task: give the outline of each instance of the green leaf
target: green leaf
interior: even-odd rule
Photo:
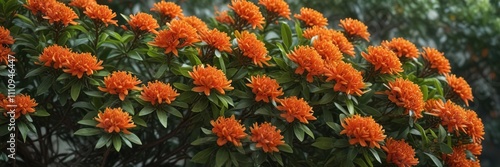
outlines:
[[[451,147],[444,143],[441,143],[439,144],[441,152],[445,154],[449,154],[453,153],[453,149]]]
[[[437,167],[443,167],[443,165],[439,159],[432,154],[424,152],[424,154],[426,154],[430,159],[431,157],[431,159]]]
[[[333,147],[333,145],[334,139],[330,137],[318,137],[314,143],[312,144],[311,145],[317,148],[326,150],[334,148]]]
[[[315,138],[313,133],[308,126],[307,128],[307,125],[301,124],[300,124],[300,128],[313,139]]]
[[[349,115],[349,111],[348,113],[347,110],[346,110],[339,104],[335,102],[334,103],[334,104],[336,107],[338,109],[344,113],[344,114]]]
[[[49,88],[53,85],[54,81],[54,78],[51,76],[47,77],[44,77],[41,82],[40,85],[38,85],[36,94],[37,96],[45,93],[48,92]]]
[[[49,70],[50,69],[44,66],[40,67],[39,67],[27,73],[24,78],[25,78],[25,79],[33,76],[37,76],[43,73],[44,72]]]
[[[125,135],[122,135],[130,141],[136,144],[141,145],[142,145],[142,143],[139,138],[139,137],[134,134],[135,133],[131,133],[129,134],[123,134]]]
[[[124,137],[122,133],[120,133],[120,137],[125,144],[130,148],[132,148],[132,144],[128,139]]]
[[[146,106],[142,109],[141,110],[138,115],[141,116],[147,115],[151,113],[157,109],[149,105],[148,105]]]
[[[222,148],[218,149],[218,150],[216,154],[215,162],[215,166],[217,167],[220,167],[226,163],[228,161],[229,157],[229,152],[225,149]]]
[[[296,35],[299,43],[300,45],[303,39],[302,30],[300,26],[300,22],[299,21],[295,21],[295,29]]]
[[[289,146],[291,145],[285,144],[281,145],[279,145],[278,148],[279,150],[287,153],[293,153],[293,151],[292,147]]]
[[[428,87],[426,85],[422,85],[421,87],[420,85],[420,88],[423,94],[423,97],[424,101],[428,99],[429,95],[428,97]]]
[[[134,51],[130,51],[128,54],[127,52],[127,56],[133,59],[135,59],[141,61],[144,59],[142,57],[137,51],[133,50]]]
[[[380,163],[382,163],[381,159],[378,153],[375,149],[371,148],[369,148],[369,150],[377,161]]]
[[[20,132],[24,143],[25,141],[26,143],[26,138],[29,131],[28,127],[27,126],[24,122],[20,122],[18,125],[19,132]]]
[[[191,63],[192,67],[193,66],[197,65],[202,64],[202,63],[197,54],[192,53],[190,54],[186,54],[186,55]]]
[[[201,100],[200,100],[196,102],[195,103],[192,109],[193,112],[199,112],[203,111],[207,108],[209,103],[208,104],[208,100],[204,99],[203,99]]]
[[[42,117],[49,116],[51,115],[44,109],[42,108],[38,108],[35,110],[37,111],[30,115]]]
[[[64,80],[71,77],[71,75],[67,73],[63,73],[57,77],[56,81],[59,81]]]
[[[166,109],[167,112],[177,117],[182,118],[183,118],[183,116],[181,112],[175,108],[171,106],[167,106]]]
[[[73,133],[76,135],[85,136],[91,136],[96,135],[102,133],[101,129],[91,128],[83,128],[81,129],[80,129]]]
[[[438,139],[441,144],[444,140],[445,140],[447,136],[447,132],[441,124],[439,124],[439,128]]]
[[[284,44],[287,49],[290,48],[290,47],[292,43],[292,35],[291,35],[292,33],[290,28],[286,22],[282,22],[281,25],[281,36]]]
[[[304,139],[304,132],[300,127],[300,125],[294,125],[293,127],[294,133],[298,140],[302,142]]]
[[[161,110],[157,110],[156,113],[157,113],[157,117],[164,128],[167,128],[167,125],[168,117],[165,111]]]
[[[91,110],[96,110],[92,104],[88,102],[84,101],[79,101],[75,103],[71,106],[74,108],[81,108]]]
[[[256,115],[260,115],[258,114],[263,115],[272,115],[271,111],[270,111],[265,107],[263,107],[258,109],[253,113]]]
[[[21,14],[16,14],[15,16],[19,18],[19,19],[25,23],[26,23],[34,27],[35,27],[35,24],[31,21],[32,20],[27,17]]]
[[[234,108],[235,109],[242,109],[247,108],[253,105],[254,103],[255,105],[254,99],[243,99],[241,100],[237,103],[236,104]]]
[[[200,163],[204,164],[212,154],[212,152],[215,150],[213,149],[215,148],[212,147],[208,148],[197,153],[192,157],[191,161],[195,162],[196,163]]]
[[[168,69],[168,64],[163,64],[159,67],[161,68],[158,68],[158,72],[157,70],[153,77],[156,79],[159,79],[162,75],[163,77],[163,75]]]
[[[79,124],[86,125],[94,127],[98,124],[98,122],[94,120],[84,119],[86,120],[81,120],[77,122]]]
[[[277,161],[279,165],[284,166],[283,161],[281,155],[282,154],[275,153],[270,155]]]
[[[227,71],[226,73],[226,67],[223,57],[219,57],[221,56],[215,58],[218,59],[218,66],[226,75]],[[216,53],[220,53],[217,49],[215,52]]]
[[[82,86],[81,82],[78,82],[74,83],[71,87],[71,96],[73,100],[73,101],[77,101],[78,98],[81,90]]]
[[[176,82],[177,83],[173,83],[173,86],[178,89],[184,91],[191,91],[192,87],[182,83]]]
[[[133,118],[133,122],[138,125],[145,127],[147,127],[147,123],[141,118],[138,116],[134,116]]]
[[[339,140],[335,140],[335,142],[333,144],[334,148],[344,148],[350,146],[349,142],[347,141],[349,140],[343,139],[337,139]]]
[[[211,130],[201,127],[202,132],[205,134],[210,135],[208,134],[213,134]]]
[[[99,91],[84,91],[85,94],[91,97],[97,97],[101,98],[105,96],[104,95],[103,92]]]
[[[286,70],[288,69],[288,66],[287,65],[282,58],[277,57],[273,57],[273,59],[275,62],[281,69]]]
[[[101,136],[95,146],[96,149],[103,147],[104,145],[108,145],[106,144],[111,141],[111,139],[112,135],[110,134],[105,134]]]
[[[122,141],[119,135],[114,135],[112,138],[112,142],[114,147],[117,152],[119,152],[121,148],[122,144]]]
[[[349,113],[349,115],[354,115],[355,111],[354,109],[354,105],[352,101],[348,99],[346,99],[346,105],[348,109]]]
[[[318,104],[326,104],[332,102],[335,97],[335,93],[326,93],[318,102]]]
[[[135,114],[134,108],[131,101],[127,99],[122,102],[122,106],[123,110],[133,115]]]

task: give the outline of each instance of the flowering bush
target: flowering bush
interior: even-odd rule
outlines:
[[[473,99],[471,89],[463,78],[450,73],[450,64],[440,51],[425,46],[421,51],[413,44],[403,38],[395,38],[378,44],[368,45],[370,34],[363,22],[350,18],[342,19],[336,29],[327,27],[328,21],[320,12],[306,7],[292,15],[285,1],[260,0],[256,3],[244,0],[232,0],[227,11],[217,12],[215,18],[205,22],[194,16],[184,16],[180,7],[172,2],[157,2],[151,9],[151,13],[140,12],[129,16],[121,15],[125,21],[119,26],[117,15],[106,6],[93,1],[74,0],[67,4],[53,0],[28,0],[24,5],[12,0],[1,1],[3,7],[0,30],[2,82],[0,107],[5,116],[1,118],[1,136],[18,135],[15,156],[10,152],[3,152],[2,157],[6,162],[33,166],[62,165],[76,166],[84,164],[118,166],[133,165],[170,166],[195,163],[206,166],[257,166],[261,165],[302,166],[443,166],[480,165],[477,156],[481,154],[485,126],[475,112],[466,108]],[[8,127],[13,119],[17,128],[11,132]]]

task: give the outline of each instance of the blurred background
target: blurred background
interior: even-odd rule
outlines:
[[[383,1],[373,0],[330,0],[324,1],[288,0],[292,13],[298,13],[301,7],[308,7],[319,11],[328,19],[330,28],[338,29],[339,20],[348,17],[358,19],[367,25],[371,34],[370,45],[380,45],[381,40],[389,40],[395,37],[402,37],[416,44],[418,48],[429,46],[441,50],[450,61],[453,73],[465,78],[472,88],[474,95],[474,101],[469,107],[477,112],[484,122],[486,134],[483,144],[483,153],[480,158],[482,166],[487,167],[500,166],[500,160],[498,156],[500,152],[500,75],[500,25],[500,0],[387,0]],[[213,16],[215,9],[226,10],[230,0],[177,0],[172,1],[182,6],[185,15],[195,15],[206,21]],[[121,11],[126,15],[140,11],[148,11],[155,0],[104,0],[98,3],[109,4],[116,11]]]

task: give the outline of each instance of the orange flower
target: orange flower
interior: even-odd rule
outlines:
[[[199,41],[198,35],[196,29],[194,28],[186,22],[181,20],[172,20],[169,25],[169,30],[161,30],[155,38],[154,41],[149,44],[165,49],[165,55],[171,52],[178,56],[177,48],[182,48],[193,44],[194,43]]]
[[[464,101],[467,106],[469,106],[468,102],[471,101],[473,101],[473,97],[471,88],[464,78],[460,77],[457,77],[453,74],[445,74],[445,76],[449,86],[450,86],[453,91],[455,95],[457,95]]]
[[[302,7],[300,10],[300,14],[295,14],[294,17],[304,22],[306,26],[311,27],[317,26],[322,27],[326,26],[328,25],[328,21],[323,15],[323,14],[313,9]]]
[[[366,25],[360,21],[356,19],[347,18],[340,20],[339,26],[343,28],[345,31],[345,32],[351,36],[356,36],[364,39],[367,41],[369,41],[370,34],[367,29],[369,28]]]
[[[388,163],[392,163],[398,166],[399,167],[408,167],[415,166],[419,163],[418,158],[415,158],[415,151],[404,139],[402,140],[395,140],[391,138],[386,141],[385,146],[382,146],[383,150],[388,153],[387,154],[387,158],[386,159]]]
[[[5,62],[6,65],[9,64],[9,54],[12,55],[13,53],[9,47],[4,47],[4,46],[0,44],[0,63]]]
[[[115,108],[111,108],[107,107],[104,112],[99,111],[98,116],[93,118],[99,123],[95,126],[104,129],[104,131],[108,133],[112,133],[114,132],[118,133],[121,131],[125,134],[129,134],[131,133],[128,129],[136,127],[132,119],[132,115],[131,117],[128,112],[123,111],[121,107]]]
[[[423,94],[420,89],[419,85],[416,84],[411,81],[401,78],[397,78],[396,80],[388,83],[390,90],[386,90],[384,93],[388,95],[388,99],[397,105],[397,106],[405,108],[405,114],[409,114],[411,110],[412,111],[416,119],[423,117],[422,112],[424,109],[425,103],[423,99]]]
[[[216,9],[215,14],[215,19],[219,22],[225,24],[233,24],[234,22],[233,18],[229,15],[227,10],[221,12]]]
[[[256,146],[258,148],[262,148],[264,152],[269,153],[275,152],[279,152],[279,150],[276,146],[282,145],[286,144],[285,143],[283,139],[284,137],[280,134],[281,130],[278,129],[274,126],[267,122],[264,123],[262,123],[259,127],[258,123],[254,123],[252,127],[250,129],[252,134],[251,137],[251,141],[257,143]]]
[[[436,70],[439,74],[443,74],[450,73],[451,71],[450,63],[449,62],[443,54],[437,50],[433,48],[424,47],[423,50],[425,51],[422,53],[422,57],[429,63],[431,69]]]
[[[441,119],[441,123],[443,126],[447,126],[448,132],[452,133],[455,129],[456,130],[457,135],[459,130],[460,131],[466,132],[465,128],[467,128],[468,123],[469,125],[469,120],[467,120],[467,114],[465,110],[463,108],[449,100],[444,105],[444,110],[439,111],[438,114]]]
[[[248,87],[252,88],[252,92],[256,95],[255,99],[257,102],[262,101],[269,103],[269,98],[273,99],[273,100],[277,101],[278,99],[277,97],[282,95],[284,94],[282,89],[276,80],[264,75],[260,76],[252,76],[251,79],[250,83],[246,84]]]
[[[355,115],[349,118],[345,118],[341,124],[344,129],[339,134],[346,134],[350,138],[348,142],[352,145],[359,143],[363,148],[368,146],[372,148],[376,147],[380,148],[379,142],[383,142],[386,137],[383,130],[381,125],[376,122],[372,117],[362,117],[359,115]]]
[[[68,26],[68,24],[76,25],[78,23],[74,21],[74,19],[78,19],[78,15],[70,8],[63,3],[59,2],[54,2],[47,6],[45,12],[43,12],[45,16],[43,16],[44,19],[48,19],[51,24],[55,23],[56,22],[64,24],[66,26]]]
[[[279,115],[284,118],[290,123],[294,121],[296,119],[300,121],[302,123],[309,124],[308,120],[316,120],[316,117],[313,116],[314,111],[312,109],[308,104],[303,98],[298,99],[296,96],[293,96],[288,98],[277,100],[281,104],[275,108],[283,112],[283,113]]]
[[[442,100],[438,99],[428,99],[425,103],[425,104],[424,108],[427,113],[434,116],[439,116],[439,114],[442,110],[446,110],[446,108],[444,106],[444,102]]]
[[[314,26],[314,27],[304,30],[304,32],[303,36],[308,39],[311,39],[316,36],[319,38],[315,40],[325,40],[330,41],[339,48],[341,52],[351,56],[355,56],[354,47],[349,41],[343,34],[342,32],[322,27]]]
[[[256,35],[247,31],[243,31],[240,35],[237,31],[235,35],[237,39],[238,47],[241,51],[243,55],[251,59],[255,65],[257,65],[262,68],[264,63],[267,67],[268,66],[270,65],[266,62],[272,58],[268,55],[267,54],[268,52],[263,42],[257,39]]]
[[[141,83],[141,81],[136,78],[137,77],[131,75],[130,73],[123,71],[114,71],[113,73],[109,75],[104,78],[105,87],[98,87],[98,89],[104,92],[107,92],[111,94],[118,94],[120,99],[120,100],[124,101],[126,95],[127,97],[129,90],[141,90],[141,88],[135,85],[137,85]]]
[[[96,57],[91,55],[91,53],[81,53],[79,54],[74,54],[67,59],[67,62],[63,63],[63,67],[64,65],[65,69],[63,69],[64,72],[69,73],[73,76],[77,76],[79,79],[83,77],[84,72],[87,76],[91,76],[94,72],[95,71],[103,69],[102,64],[102,60],[98,60]]]
[[[161,2],[158,2],[153,5],[153,7],[149,10],[157,12],[161,15],[168,18],[168,21],[173,19],[177,17],[183,17],[183,15],[181,7],[176,4],[172,2],[166,2],[162,0]]]
[[[286,18],[290,20],[290,15],[291,13],[288,4],[283,0],[259,0],[258,4],[260,4],[264,6],[268,12],[270,12],[278,15],[279,16]]]
[[[108,26],[108,23],[117,26],[117,20],[114,20],[112,19],[116,17],[116,13],[113,12],[108,6],[104,5],[101,5],[96,4],[92,5],[88,5],[85,10],[84,12],[87,16],[93,20],[102,22],[103,23],[107,26]]]
[[[173,102],[179,94],[176,90],[172,88],[170,84],[167,83],[167,84],[157,81],[153,82],[148,82],[147,86],[143,85],[141,95],[140,97],[142,100],[151,102],[152,105],[155,105],[156,103],[160,104],[164,102],[168,104],[171,104],[172,100]]]
[[[298,65],[297,69],[295,71],[296,74],[303,74],[306,69],[308,73],[305,79],[309,82],[313,82],[313,76],[319,76],[324,73],[324,61],[322,60],[320,55],[312,48],[308,46],[300,46],[297,48],[295,48],[295,50],[287,55],[287,57]]]
[[[468,158],[464,147],[462,147],[458,146],[453,148],[453,153],[451,154],[446,155],[444,159],[445,159],[445,164],[446,166],[455,167],[480,167],[479,159],[475,161]]]
[[[7,45],[15,43],[14,42],[14,40],[12,36],[10,36],[10,31],[4,27],[2,26],[0,26],[0,45],[5,44]]]
[[[216,90],[221,94],[225,94],[224,90],[229,91],[234,89],[235,88],[230,85],[232,81],[227,79],[223,71],[209,65],[206,68],[202,65],[201,65],[193,67],[193,72],[189,72],[189,75],[194,79],[193,83],[197,86],[192,89],[192,91],[197,92],[202,92],[206,93],[204,94],[208,96],[210,95],[211,88]]]
[[[213,126],[212,131],[214,133],[218,136],[217,142],[218,146],[222,146],[226,144],[228,142],[232,142],[236,147],[242,146],[241,139],[247,138],[247,134],[244,132],[246,128],[241,124],[239,120],[236,120],[234,115],[233,115],[229,118],[225,118],[222,116],[220,117],[216,120],[211,120],[210,123]]]
[[[206,43],[211,47],[216,49],[222,52],[231,52],[231,44],[230,42],[231,38],[224,32],[222,32],[216,29],[212,29],[214,30],[211,30],[200,33],[200,37],[202,41]]]
[[[325,74],[327,78],[326,81],[328,82],[332,80],[335,80],[334,90],[337,91],[343,92],[347,94],[361,96],[363,93],[361,89],[365,87],[365,86],[361,72],[358,71],[349,64],[342,61],[338,61],[338,63],[333,62],[331,63],[326,63]]]
[[[205,32],[209,30],[208,27],[205,22],[202,21],[202,20],[195,16],[190,16],[188,17],[182,17],[182,19],[181,20],[186,22],[190,25],[197,30],[198,33]]]
[[[466,128],[466,134],[470,136],[473,140],[475,142],[480,143],[484,138],[484,133],[485,135],[484,129],[484,125],[481,119],[482,118],[479,118],[475,111],[469,110],[465,112],[465,116],[469,123]]]
[[[460,146],[466,149],[464,150],[469,150],[472,154],[477,156],[481,155],[482,150],[483,148],[481,144],[479,143],[471,143],[469,144],[462,145]]]
[[[231,9],[236,13],[240,19],[243,19],[245,25],[246,24],[250,24],[254,30],[256,26],[260,29],[263,29],[263,24],[265,23],[264,18],[261,13],[258,6],[257,6],[251,2],[244,0],[232,0],[231,5],[227,6]]]
[[[384,47],[380,46],[369,46],[368,49],[368,53],[363,52],[361,53],[364,58],[374,66],[376,71],[380,71],[381,74],[396,74],[403,71],[401,62],[399,60],[395,53],[388,49]]]
[[[48,67],[52,67],[56,69],[63,68],[63,64],[67,62],[73,55],[73,53],[67,48],[54,44],[54,45],[46,47],[38,58],[41,63]]]
[[[339,48],[330,41],[326,39],[322,38],[323,39],[317,39],[313,41],[313,45],[314,49],[318,52],[318,54],[322,56],[323,60],[324,60],[327,62],[336,62],[341,61],[343,57],[342,53]]]
[[[1,106],[5,109],[4,115],[6,115],[9,110],[10,112],[12,108],[13,109],[15,110],[15,116],[14,114],[15,120],[19,118],[21,114],[24,115],[28,114],[33,113],[35,112],[35,108],[38,104],[35,100],[30,97],[30,95],[19,94],[14,97],[14,103],[12,103],[9,99],[4,97],[2,100],[3,101]]]
[[[57,2],[56,0],[27,0],[26,3],[28,4],[22,5],[25,7],[30,10],[32,14],[36,15],[39,12],[43,13],[44,15],[47,10],[47,7]]]
[[[381,45],[393,51],[399,58],[403,57],[410,58],[418,58],[419,54],[419,52],[415,45],[407,40],[403,38],[393,38],[390,42],[388,41],[383,41]]]
[[[145,13],[140,12],[135,15],[130,15],[130,19],[128,20],[128,24],[129,24],[131,28],[134,32],[139,34],[145,32],[150,32],[156,34],[158,34],[159,33],[155,30],[160,27],[158,24],[156,19],[154,19],[152,15]]]
[[[77,7],[78,8],[85,9],[90,6],[96,5],[97,4],[96,0],[73,0],[68,4],[71,6]]]

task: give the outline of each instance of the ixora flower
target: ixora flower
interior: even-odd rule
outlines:
[[[151,9],[150,10],[158,13],[162,16],[167,18],[167,22],[168,22],[173,19],[179,17],[183,17],[183,12],[180,6],[172,2],[166,2],[162,0],[162,1],[155,3]]]
[[[352,67],[352,65],[344,62],[340,60],[337,62],[325,63],[325,76],[327,77],[326,82],[333,80],[335,80],[334,91],[338,91],[343,92],[350,95],[354,95],[361,96],[363,93],[361,89],[365,87],[365,86],[361,72]]]
[[[478,159],[474,160],[467,158],[466,149],[463,147],[457,146],[453,148],[453,153],[444,156],[445,164],[446,166],[457,167],[480,167],[480,164]]]
[[[291,13],[289,7],[289,5],[283,0],[259,0],[258,4],[260,4],[264,6],[268,12],[273,13],[277,15],[290,20],[290,17]]]
[[[181,20],[184,21],[190,25],[197,30],[198,34],[208,31],[209,29],[205,22],[198,18],[199,17],[193,16],[189,16],[187,17],[182,17]],[[216,30],[215,28],[214,30]]]
[[[408,143],[403,140],[395,140],[391,138],[386,141],[385,146],[382,146],[382,148],[386,153],[387,151],[387,157],[386,159],[388,163],[392,163],[398,166],[399,167],[408,167],[415,166],[419,163],[418,158],[415,158],[415,151]]]
[[[474,142],[479,143],[484,139],[484,133],[485,135],[484,129],[484,125],[481,119],[482,118],[479,118],[475,111],[469,110],[467,110],[465,116],[466,116],[466,120],[468,120],[469,124],[467,125],[465,133],[468,135],[472,138]],[[479,153],[481,152],[480,150]]]
[[[456,75],[452,74],[445,74],[446,82],[447,80],[448,84],[451,88],[454,94],[455,95],[456,95],[463,100],[467,107],[468,105],[469,107],[469,101],[473,101],[473,97],[471,88],[464,78],[460,77],[456,77]]]
[[[15,119],[17,119],[22,115],[33,113],[36,111],[35,108],[38,104],[35,100],[30,97],[30,95],[20,94],[19,94],[14,97],[14,104],[10,105],[8,105],[12,103],[6,98],[1,98],[2,102],[1,101],[0,107],[4,108],[6,110],[4,111],[9,111],[12,109],[16,110],[15,111]],[[6,112],[4,112],[4,115],[6,115]],[[12,106],[16,106],[17,107],[12,107]]]
[[[99,90],[105,92],[112,94],[118,94],[121,101],[125,100],[125,96],[127,96],[130,90],[141,90],[141,88],[135,85],[137,85],[141,83],[141,81],[136,78],[137,77],[131,75],[130,73],[123,71],[114,71],[113,73],[109,75],[104,78],[105,87],[98,87]]]
[[[241,124],[239,120],[236,120],[234,115],[230,116],[232,117],[226,118],[222,116],[215,120],[210,121],[210,124],[213,126],[212,131],[214,133],[218,136],[217,142],[218,146],[222,146],[229,142],[233,143],[234,146],[242,146],[241,140],[247,137],[247,134],[244,132],[246,128]]]
[[[444,109],[445,110],[441,109],[438,114],[441,119],[441,123],[443,126],[447,126],[447,129],[450,133],[454,131],[458,134],[458,131],[468,132],[464,129],[468,127],[469,121],[468,119],[467,121],[467,114],[465,110],[465,109],[454,103],[449,100],[444,104]]]
[[[281,130],[278,129],[274,126],[267,122],[266,122],[259,125],[256,123],[253,124],[253,127],[250,128],[251,134],[251,141],[257,143],[256,146],[258,148],[262,148],[264,152],[269,153],[275,152],[279,152],[278,146],[280,145],[284,145],[285,143],[283,139],[284,137],[280,134]]]
[[[10,31],[4,27],[2,26],[0,26],[0,45],[6,44],[5,45],[13,44],[14,42],[14,40],[12,36],[10,36]]]
[[[103,69],[102,65],[103,61],[98,59],[90,53],[82,53],[78,54],[73,54],[73,56],[70,56],[65,63],[63,63],[64,68],[63,71],[67,73],[69,73],[73,76],[77,76],[79,79],[82,78],[83,74],[87,74],[85,75],[90,76],[95,72],[93,71],[101,70]]]
[[[108,26],[108,23],[117,26],[117,20],[114,20],[112,19],[116,17],[116,13],[113,12],[108,6],[104,5],[92,4],[94,5],[88,5],[85,9],[84,13],[90,18],[93,20],[103,23],[107,26]]]
[[[227,79],[223,71],[209,65],[206,67],[202,65],[201,65],[193,67],[193,72],[188,72],[192,79],[193,77],[193,82],[196,86],[192,89],[192,91],[197,92],[202,92],[209,97],[211,89],[215,89],[216,90],[221,94],[225,94],[225,90],[229,91],[234,89],[235,88],[230,86],[232,81]]]
[[[368,146],[372,148],[376,147],[380,148],[379,142],[383,142],[386,137],[383,130],[381,125],[376,122],[371,116],[367,117],[363,117],[359,115],[354,115],[353,117],[345,118],[341,124],[344,129],[339,134],[346,134],[350,138],[348,142],[352,145],[359,144],[363,147],[367,147]]]
[[[370,34],[367,29],[369,28],[365,25],[365,24],[358,20],[350,18],[340,20],[339,26],[343,28],[348,35],[353,37],[356,36],[361,38],[367,41],[369,41]]]
[[[262,41],[258,40],[256,35],[247,31],[243,31],[241,34],[237,32],[236,31],[235,35],[237,39],[238,47],[243,54],[245,56],[251,59],[255,65],[257,65],[262,68],[264,63],[267,67],[268,66],[270,65],[266,62],[272,58],[268,55],[267,54],[268,52],[266,48],[264,43]]]
[[[160,27],[158,24],[156,19],[154,19],[152,15],[145,13],[140,12],[135,15],[130,15],[130,20],[129,18],[128,23],[133,31],[137,34],[141,34],[144,32],[148,32],[156,34],[158,34],[159,33],[155,30]]]
[[[409,114],[411,110],[414,114],[413,116],[417,119],[423,117],[422,112],[424,109],[425,103],[423,99],[423,94],[420,89],[419,85],[416,84],[411,81],[401,78],[397,78],[396,80],[388,83],[390,91],[389,89],[384,92],[388,95],[389,100],[397,105],[397,106],[405,108],[405,114]]]
[[[317,26],[322,27],[326,26],[328,25],[328,21],[323,15],[323,14],[315,10],[310,8],[302,7],[300,10],[300,14],[295,14],[294,17],[304,22],[306,26],[311,27]]]
[[[281,104],[276,107],[280,111],[284,112],[279,115],[284,118],[290,123],[294,121],[296,119],[300,121],[302,123],[309,124],[308,120],[316,120],[316,117],[313,116],[314,111],[313,111],[311,106],[302,98],[299,99],[295,96],[293,96],[288,98],[277,100]]]
[[[8,64],[9,64],[9,54],[14,54],[9,47],[6,47],[0,44],[0,65],[3,61],[3,63]]]
[[[50,46],[49,46],[44,49],[41,55],[39,55],[38,59],[43,65],[48,67],[52,67],[56,69],[63,68],[63,64],[69,60],[73,55],[73,54],[69,48],[66,48],[55,44]]]
[[[414,44],[407,40],[403,38],[393,38],[390,42],[384,40],[381,44],[382,46],[387,48],[391,50],[400,58],[404,57],[409,58],[418,58],[419,56],[419,52],[417,48]]]
[[[71,6],[72,6],[83,9],[87,8],[89,6],[97,4],[96,0],[73,0],[68,4]]]
[[[355,56],[354,47],[352,43],[346,38],[342,32],[330,29],[325,28],[325,27],[314,26],[314,27],[305,29],[304,32],[304,37],[311,40],[314,38],[312,37],[317,37],[316,41],[317,40],[323,40],[330,41],[339,48],[342,53],[352,56]]]
[[[229,4],[229,8],[233,10],[241,21],[244,21],[244,24],[250,24],[254,30],[257,26],[259,29],[263,29],[263,24],[265,23],[264,18],[261,13],[258,6],[246,0],[232,0],[230,6]]]
[[[215,19],[219,22],[225,24],[232,24],[234,23],[234,19],[227,13],[230,12],[226,10],[221,12],[216,9],[215,15]]]
[[[216,29],[212,29],[214,30],[210,30],[203,32],[201,32],[200,35],[201,40],[207,44],[212,48],[219,50],[217,51],[226,52],[231,52],[231,44],[230,42],[231,38],[224,32],[222,32]]]
[[[424,52],[423,51],[422,56],[427,62],[429,66],[430,64],[430,68],[436,71],[440,74],[446,74],[451,72],[451,69],[449,61],[444,56],[444,54],[433,48],[425,47],[423,48]]]
[[[338,47],[338,46],[334,44],[330,41],[326,39],[322,38],[323,39],[318,39],[313,41],[313,45],[314,49],[315,49],[325,62],[336,62],[341,61],[343,57],[342,53]]]
[[[173,20],[168,24],[169,28],[165,30],[161,30],[158,34],[154,39],[155,40],[149,44],[165,49],[165,55],[171,52],[178,57],[178,48],[182,48],[191,45],[196,42],[200,41],[196,29],[186,22],[181,20]]]
[[[44,14],[47,10],[48,6],[53,4],[57,2],[56,0],[27,0],[25,5],[23,6],[25,7],[31,11],[31,13],[35,15],[39,13],[37,12],[40,12]]]
[[[264,75],[260,76],[252,76],[251,79],[250,83],[246,84],[248,87],[252,88],[252,92],[256,95],[255,100],[256,102],[263,101],[269,104],[269,98],[270,98],[276,101],[278,100],[278,96],[280,96],[284,94],[282,89],[276,80]]]
[[[287,57],[298,65],[297,69],[295,71],[296,74],[303,74],[306,70],[308,73],[305,79],[309,82],[313,82],[313,76],[319,76],[323,74],[324,72],[324,61],[314,48],[307,46],[300,46],[296,48],[295,47],[294,51],[288,54]]]
[[[132,119],[132,115],[131,117],[128,112],[123,111],[122,108],[108,108],[110,107],[106,108],[104,112],[99,111],[98,115],[94,118],[98,123],[96,127],[104,129],[105,132],[110,133],[118,133],[122,132],[125,134],[129,134],[131,133],[128,129],[136,127]]]
[[[179,94],[176,90],[172,88],[170,84],[157,81],[153,81],[155,82],[148,82],[147,86],[143,85],[143,86],[140,98],[145,101],[149,102],[153,105],[157,104],[161,104],[164,102],[168,104],[171,104],[172,100],[173,102]]]
[[[403,71],[401,62],[399,60],[395,53],[388,49],[384,47],[380,46],[370,46],[368,47],[368,51],[367,53],[363,52],[361,53],[363,57],[364,58],[373,65],[375,70],[380,72],[382,74],[396,74]]]
[[[70,8],[63,3],[59,2],[55,2],[48,5],[46,7],[45,12],[43,12],[44,16],[43,17],[44,19],[48,19],[50,24],[57,23],[62,23],[64,26],[68,26],[68,24],[76,25],[78,23],[73,20],[78,19],[78,15]]]

